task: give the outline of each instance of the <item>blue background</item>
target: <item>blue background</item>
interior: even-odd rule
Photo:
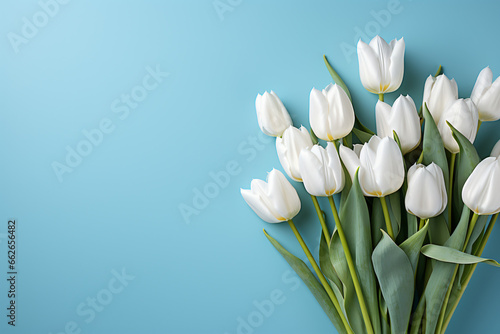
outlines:
[[[490,2],[422,2],[403,0],[397,2],[269,1],[75,1],[60,5],[44,23],[39,1],[3,1],[0,16],[0,163],[0,333],[59,333],[75,324],[84,333],[237,333],[238,319],[253,318],[253,333],[334,333],[334,329],[306,287],[301,284],[261,232],[263,227],[296,255],[303,254],[287,225],[267,225],[251,212],[239,194],[240,187],[248,187],[252,178],[264,178],[273,167],[280,168],[273,141],[260,135],[253,105],[257,94],[272,89],[277,92],[294,118],[295,125],[308,125],[308,100],[311,87],[324,88],[331,80],[321,57],[326,54],[351,88],[357,112],[363,122],[373,128],[375,97],[364,90],[359,80],[355,44],[360,37],[366,41],[378,33],[387,40],[404,36],[406,43],[405,78],[399,91],[386,97],[390,102],[401,93],[408,93],[420,104],[424,79],[442,63],[448,76],[457,79],[460,97],[468,97],[479,71],[489,64],[495,76],[500,75],[498,5]],[[500,333],[498,318],[500,270],[480,265],[449,327],[449,333]],[[6,324],[6,225],[9,218],[18,219],[18,324],[14,330]],[[54,162],[65,163],[68,146],[74,150],[85,137],[82,131],[95,129],[107,118],[113,128],[72,171],[63,174],[61,183],[53,169]],[[140,93],[144,77],[155,68],[168,73],[126,117],[121,94]],[[295,184],[305,202],[296,222],[308,245],[316,244],[320,234],[311,206],[300,186]],[[484,124],[475,143],[483,157],[500,137],[497,123]],[[76,313],[80,304],[97,297],[109,299],[92,320]],[[9,38],[22,34],[25,17],[32,23],[34,15],[41,27],[15,49]],[[113,271],[123,271],[134,278],[109,300]],[[259,303],[281,292],[280,303],[262,319],[254,316]],[[185,218],[179,210],[193,205],[197,192],[208,186],[212,194]],[[495,229],[484,255],[500,258],[500,233]],[[212,176],[227,169],[227,164],[233,173],[214,189]],[[218,13],[213,3],[226,4],[226,12]],[[391,18],[379,13],[392,8]]]

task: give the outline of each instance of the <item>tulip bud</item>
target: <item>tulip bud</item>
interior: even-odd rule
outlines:
[[[324,90],[320,91],[313,88],[310,94],[310,121],[311,127],[317,137],[327,141],[331,141],[345,137],[351,132],[355,121],[355,116],[353,107],[349,98],[345,92],[340,86],[329,84]]]
[[[387,93],[397,90],[400,86],[403,78],[404,70],[404,59],[405,45],[403,37],[399,40],[395,39],[388,44],[384,39],[377,35],[367,44],[360,40],[357,46],[357,50],[359,62],[359,69],[361,81],[364,87],[369,91],[376,94]]]
[[[269,223],[277,223],[289,220],[295,217],[301,209],[301,205],[299,197],[295,189],[280,171],[273,169],[268,175],[268,182],[258,179],[253,179],[251,183],[251,189],[241,189],[241,194],[246,202],[255,212],[260,218]]]
[[[430,74],[425,83],[423,99],[423,104],[427,104],[427,107],[433,118],[436,124],[440,121],[441,116],[445,110],[449,108],[453,102],[455,102],[458,98],[458,89],[455,79],[450,80],[443,74],[436,78]]]
[[[393,131],[395,131],[399,138],[403,155],[411,151],[419,145],[421,137],[421,128],[420,121],[415,104],[411,97],[400,95],[395,101],[392,107],[388,104],[379,100],[376,105],[376,115],[377,135],[382,138],[387,137],[393,137]]]
[[[308,193],[315,196],[330,196],[341,191],[344,186],[344,173],[340,159],[334,143],[328,142],[326,149],[318,145],[314,145],[311,149],[303,149],[300,154],[299,161],[300,171],[304,185]]]
[[[493,82],[493,75],[490,68],[486,67],[479,74],[471,94],[471,98],[478,108],[479,116],[479,120],[484,121],[495,121],[500,119],[500,77]]]
[[[490,215],[500,212],[500,196],[498,196],[498,189],[500,189],[500,158],[496,157],[488,157],[479,163],[473,171],[465,183],[462,192],[462,197],[464,204],[474,212],[480,215]]]
[[[365,196],[378,197],[383,197],[391,194],[397,191],[403,184],[405,172],[402,154],[396,141],[389,137],[381,138],[377,136],[373,136],[368,143],[364,144],[359,154],[359,159],[355,152],[345,147],[341,146],[340,151],[340,155],[352,178],[354,176],[356,165],[359,166],[359,182]]]
[[[413,165],[408,171],[407,177],[408,181],[408,188],[405,199],[406,210],[419,218],[426,219],[437,216],[445,210],[447,203],[447,193],[442,169],[434,163],[427,166],[420,164]]]
[[[453,137],[452,132],[447,123],[449,123],[453,126],[472,143],[474,142],[476,136],[478,125],[478,111],[471,99],[458,99],[443,113],[437,127],[442,137],[445,148],[452,153],[458,153],[460,149],[457,142]]]
[[[302,126],[300,130],[292,126],[291,126],[285,130],[281,138],[280,137],[276,138],[276,147],[279,159],[282,166],[285,171],[289,176],[291,178],[296,181],[302,182],[302,179],[299,166],[299,156],[302,149],[313,147],[313,143],[309,133],[306,128]]]
[[[500,140],[499,140],[494,147],[491,152],[490,156],[493,157],[499,157],[500,155]]]
[[[291,118],[283,104],[276,94],[272,90],[270,94],[266,91],[263,95],[258,94],[255,102],[259,126],[263,133],[269,136],[277,137],[281,136],[286,129],[293,124]]]

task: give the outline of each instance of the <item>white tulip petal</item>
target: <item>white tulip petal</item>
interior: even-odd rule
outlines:
[[[311,127],[318,138],[325,140],[329,140],[328,137],[327,122],[324,121],[328,118],[328,112],[329,108],[327,99],[323,93],[317,89],[313,88],[310,94],[310,110],[309,114],[310,122]]]
[[[357,50],[359,61],[359,66],[360,78],[363,86],[369,91],[373,93],[378,94],[382,92],[380,88],[382,80],[382,75],[380,71],[380,68],[378,56],[370,46],[360,40],[357,46]]]
[[[491,152],[490,156],[493,157],[499,157],[500,155],[500,139],[495,145]]]
[[[246,202],[255,213],[263,220],[269,223],[278,223],[283,221],[277,219],[272,213],[262,200],[261,196],[255,193],[253,193],[247,189],[241,189],[241,194]]]
[[[341,159],[344,164],[350,175],[352,180],[354,179],[356,172],[360,166],[361,165],[359,157],[354,151],[342,145],[341,144],[339,150]]]
[[[402,82],[404,74],[404,61],[405,43],[403,37],[398,41],[394,40],[395,41],[390,60],[390,65],[389,69],[390,75],[390,84],[385,92],[387,93],[392,92],[398,89]]]
[[[489,67],[485,67],[479,74],[476,81],[472,91],[470,97],[475,104],[477,105],[481,97],[483,96],[484,92],[490,88],[492,84],[493,80],[493,75],[491,70]]]
[[[481,121],[495,121],[500,119],[500,78],[497,78],[493,84],[484,93],[479,101],[477,106],[479,111],[479,117]]]
[[[498,196],[498,190],[500,187],[500,158],[489,157],[480,162],[476,167],[465,183],[462,192],[462,198],[464,202],[471,210],[480,215],[490,215],[500,212],[500,196]]]

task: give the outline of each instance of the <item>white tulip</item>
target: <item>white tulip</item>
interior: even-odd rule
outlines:
[[[255,212],[263,220],[270,223],[277,223],[287,221],[295,217],[301,209],[301,203],[298,195],[295,189],[280,171],[273,169],[268,175],[268,182],[258,179],[251,180],[251,190],[245,189],[241,189],[241,194],[246,202]]]
[[[445,110],[449,108],[458,98],[458,89],[456,81],[453,79],[449,80],[443,73],[436,78],[434,76],[430,75],[425,82],[423,98],[423,105],[426,104],[429,111],[433,117],[436,124],[440,121],[441,116]]]
[[[387,93],[397,90],[401,85],[404,73],[404,59],[405,45],[403,37],[399,40],[395,39],[388,44],[384,39],[377,35],[367,44],[360,40],[357,46],[357,50],[359,61],[359,69],[361,81],[364,87],[369,91],[376,94]]]
[[[493,75],[490,68],[486,67],[479,74],[471,94],[471,98],[478,108],[479,116],[479,120],[484,121],[495,121],[500,119],[500,76],[493,83]]]
[[[329,84],[326,88],[321,91],[313,88],[310,94],[310,115],[309,113],[311,127],[318,138],[328,141],[331,141],[345,137],[351,132],[354,125],[355,119],[354,109],[350,100],[346,93],[340,86]]]
[[[337,150],[332,142],[328,142],[325,149],[319,145],[315,145],[310,149],[303,149],[300,154],[299,161],[300,171],[304,185],[308,193],[315,196],[330,196],[342,191],[345,182],[343,168]]]
[[[299,156],[302,149],[313,147],[313,143],[309,133],[306,128],[302,126],[300,130],[290,125],[284,132],[281,138],[280,137],[276,138],[276,147],[279,159],[282,166],[291,179],[301,182],[302,180],[299,164]]]
[[[500,212],[500,197],[498,191],[500,188],[500,157],[488,157],[479,163],[473,171],[465,183],[462,192],[462,197],[464,204],[474,212],[480,215],[488,215]]]
[[[292,121],[290,116],[283,104],[276,94],[272,90],[270,94],[266,91],[263,95],[258,94],[255,102],[259,126],[264,134],[275,137],[279,137],[288,127],[292,125]]]
[[[345,147],[341,146],[340,153],[343,161],[351,176],[354,177],[356,166],[360,166],[358,176],[360,185],[365,195],[373,197],[383,197],[399,190],[403,183],[405,173],[403,159],[401,152],[397,143],[390,137],[381,138],[377,136],[373,136],[368,143],[364,144],[360,151],[359,158],[356,152]]]
[[[472,143],[474,142],[477,133],[478,123],[478,111],[471,99],[458,99],[443,113],[437,127],[443,140],[444,145],[449,152],[454,153],[458,153],[460,149],[457,142],[453,137],[451,128],[448,126],[447,122],[454,126],[454,127]]]
[[[395,101],[392,107],[388,104],[379,100],[376,105],[376,115],[377,135],[382,138],[387,137],[393,137],[393,131],[395,131],[399,138],[403,155],[411,151],[419,145],[421,138],[421,130],[420,119],[414,102],[410,96],[406,96],[400,95]]]
[[[408,171],[407,177],[408,183],[408,188],[405,199],[406,210],[419,218],[426,219],[437,216],[443,212],[447,205],[447,192],[442,169],[434,163],[427,166],[420,164],[413,165]]]
[[[493,157],[499,157],[500,155],[500,140],[499,140],[494,147],[491,152],[490,156]]]
[[[353,180],[357,171],[361,164],[359,159],[360,153],[364,145],[362,144],[354,144],[352,150],[342,145],[340,145],[339,151],[341,159],[345,166],[352,180]]]

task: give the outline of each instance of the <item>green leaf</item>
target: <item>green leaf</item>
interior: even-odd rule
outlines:
[[[342,139],[343,143],[343,145],[351,149],[352,149],[353,145],[352,140],[352,132],[350,132],[347,136]]]
[[[320,239],[319,258],[319,262],[321,270],[325,276],[327,278],[334,284],[336,285],[340,292],[343,290],[342,282],[340,280],[330,260],[330,256],[329,249],[328,245],[322,233],[321,232]]]
[[[388,201],[387,200],[391,221],[391,225],[392,225],[395,236],[399,235],[398,234],[401,229],[401,199],[400,192],[399,190],[393,193],[388,196],[387,195]]]
[[[407,213],[407,220],[408,232],[408,236],[410,237],[416,233],[417,233],[418,229],[418,222],[417,217],[412,214],[408,212]]]
[[[358,128],[353,128],[352,133],[362,142],[360,143],[365,143],[369,141],[373,135],[362,130],[356,129]]]
[[[323,56],[325,64],[329,72],[332,77],[333,81],[345,91],[351,101],[352,101],[352,99],[351,95],[347,86],[342,79],[338,74],[333,68],[327,59],[326,55]]]
[[[456,156],[455,169],[455,180],[453,186],[453,203],[455,216],[463,210],[462,191],[464,184],[474,169],[480,161],[480,159],[476,150],[472,143],[455,128],[449,122],[448,125],[451,128],[453,136],[459,145],[460,151]]]
[[[399,247],[404,251],[408,258],[411,264],[415,276],[417,270],[418,262],[420,251],[425,240],[430,222],[427,222],[422,229],[414,234],[406,240]]]
[[[422,326],[422,318],[425,312],[425,308],[426,304],[425,295],[423,295],[419,301],[419,302],[415,311],[412,315],[412,317],[410,327],[410,334],[420,334],[424,332],[419,328]]]
[[[340,220],[344,229],[348,246],[351,252],[367,307],[374,330],[376,334],[381,333],[378,296],[376,279],[371,260],[372,248],[372,242],[369,211],[365,198],[359,184],[358,174],[356,173],[350,192],[345,202],[340,211]]]
[[[316,145],[319,142],[317,137],[314,132],[312,128],[310,130],[310,136],[313,143],[314,144]]]
[[[433,162],[437,164],[442,169],[447,189],[448,189],[449,179],[449,171],[445,148],[441,137],[434,120],[432,116],[428,110],[426,105],[424,105],[423,114],[425,121],[424,133],[423,140],[423,164],[428,165]]]
[[[408,326],[413,303],[414,287],[414,274],[411,263],[403,250],[397,246],[391,238],[382,230],[383,235],[382,239],[376,247],[372,256],[373,266],[385,301],[389,312],[391,327],[393,333],[406,333]]]
[[[444,213],[438,216],[430,219],[428,225],[429,223],[429,238],[431,243],[435,244],[442,245],[450,238],[450,234],[447,223],[444,217]]]
[[[371,135],[372,136],[376,134],[368,128],[369,127],[364,126],[361,122],[357,117],[355,114],[355,123],[354,128],[358,129],[362,131]]]
[[[435,333],[438,320],[449,285],[455,270],[455,264],[438,261],[434,261],[433,270],[424,292],[426,300],[426,333]],[[461,218],[457,227],[451,236],[446,242],[444,246],[456,249],[458,250],[463,248],[464,243],[469,223],[470,211],[465,205]]]
[[[442,262],[458,264],[467,264],[484,263],[499,267],[500,265],[497,261],[483,258],[462,252],[456,249],[444,246],[430,244],[424,246],[421,251],[424,255],[428,257]]]
[[[371,226],[372,240],[373,244],[378,244],[382,238],[382,234],[381,230],[386,230],[385,220],[381,203],[380,198],[373,198],[371,216]]]
[[[339,278],[343,284],[344,308],[348,320],[355,334],[356,333],[365,334],[366,330],[359,302],[357,298],[353,282],[350,274],[345,255],[337,230],[334,230],[330,244],[330,260]]]
[[[300,259],[296,257],[289,252],[277,241],[273,238],[264,230],[265,235],[272,244],[284,258],[306,285],[312,293],[331,321],[340,332],[347,332],[340,317],[328,295],[323,287],[319,282],[306,264]]]

